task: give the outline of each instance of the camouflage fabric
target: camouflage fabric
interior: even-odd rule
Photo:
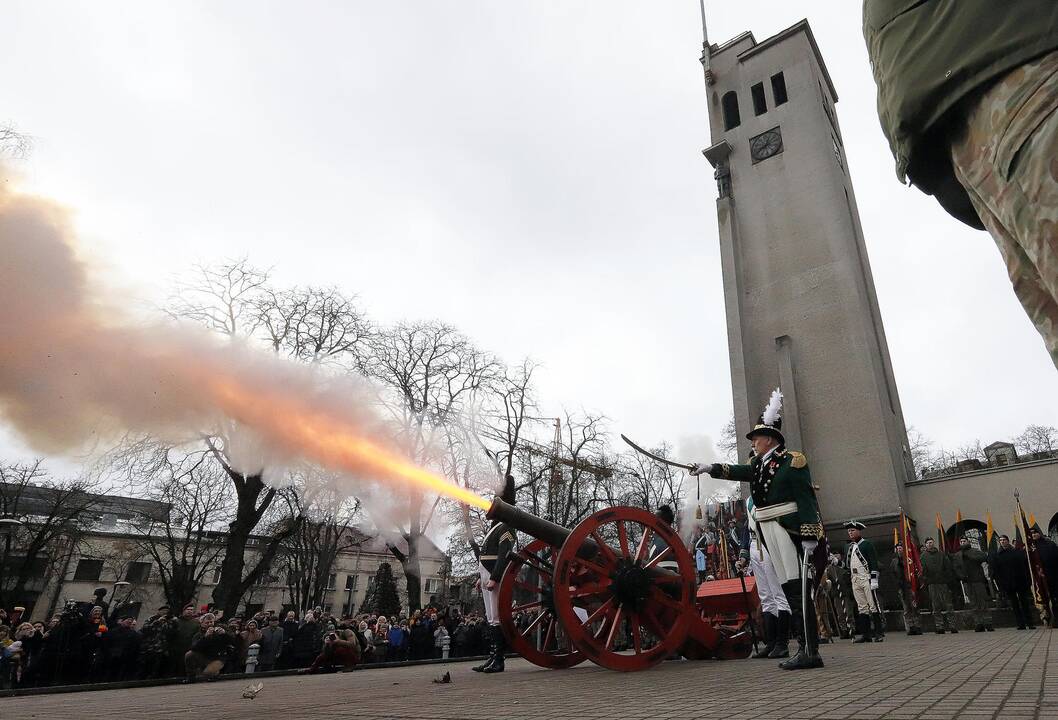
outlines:
[[[932,607],[932,614],[936,630],[945,629],[951,630],[956,628],[952,606],[952,600],[949,588],[945,585],[932,584],[927,587]]]
[[[969,108],[966,126],[952,144],[952,158],[956,176],[967,192],[980,217],[999,247],[1016,295],[1041,336],[1055,364],[1058,368],[1058,111],[1058,52],[1053,52],[1013,70],[993,85]]]

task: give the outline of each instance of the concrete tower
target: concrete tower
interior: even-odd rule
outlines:
[[[854,516],[870,524],[887,523],[905,501],[905,482],[913,476],[904,423],[835,108],[837,94],[807,21],[803,21],[759,43],[748,31],[723,44],[707,48],[703,61],[706,73],[712,145],[703,152],[714,167],[719,196],[717,203],[736,424],[740,440],[760,413],[772,388],[780,385],[785,396],[784,433],[791,449],[802,449],[808,457],[828,527]]]

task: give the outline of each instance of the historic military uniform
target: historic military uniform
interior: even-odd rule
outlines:
[[[823,525],[806,458],[803,454],[785,449],[785,439],[781,432],[781,394],[776,389],[765,411],[747,437],[751,439],[759,433],[774,438],[779,444],[760,457],[753,457],[748,464],[713,464],[707,470],[713,478],[749,482],[754,509],[751,525],[769,552],[774,570],[791,609],[793,623],[798,635],[799,649],[795,656],[779,665],[786,670],[820,667],[824,664],[818,653],[818,628],[813,596],[816,583],[813,577],[814,565],[813,557],[824,537]]]
[[[853,641],[859,643],[883,640],[884,627],[877,595],[879,583],[879,563],[876,550],[870,541],[862,537],[857,540],[850,540],[846,550],[846,563],[852,575],[852,590],[858,613],[856,625],[858,637]],[[865,528],[865,524],[855,521],[849,521],[843,526],[847,529],[855,529],[862,532]]]
[[[755,579],[757,593],[761,604],[764,646],[752,656],[758,659],[779,659],[789,657],[789,648],[791,609],[773,565],[768,551],[760,541],[751,521],[748,533],[748,543],[740,552],[740,556],[748,562],[750,570]],[[752,518],[754,514],[753,499],[749,498],[746,503],[748,517]]]
[[[929,593],[936,634],[943,634],[946,628],[953,633],[958,633],[953,613],[952,600],[949,586],[955,579],[951,561],[948,555],[935,547],[931,550],[927,548],[921,553],[922,583]]]
[[[508,555],[516,547],[516,531],[510,525],[494,520],[482,541],[478,558],[480,583],[490,635],[490,655],[486,662],[471,669],[479,672],[490,673],[503,672],[506,641],[500,622],[498,599],[500,594],[498,585],[509,562]],[[509,504],[514,504],[515,500],[513,477],[507,476],[503,493],[500,499]],[[489,580],[497,582],[495,589],[488,589]]]
[[[829,561],[824,573],[823,588],[829,605],[832,612],[839,636],[844,639],[852,637],[855,625],[854,603],[852,599],[851,576],[839,553],[831,553]]]

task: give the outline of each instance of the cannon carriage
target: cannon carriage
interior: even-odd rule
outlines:
[[[612,670],[631,671],[646,669],[676,654],[692,659],[746,657],[752,651],[751,616],[759,607],[753,579],[720,581],[696,585],[694,559],[671,527],[644,509],[617,506],[594,513],[571,530],[528,513],[495,498],[487,517],[499,520],[534,538],[523,549],[512,553],[499,586],[499,617],[510,648],[538,666],[557,669],[572,667],[586,659]]]

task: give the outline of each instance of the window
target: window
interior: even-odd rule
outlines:
[[[757,83],[751,87],[751,93],[754,110],[754,115],[759,116],[767,112],[767,107],[764,87],[762,83]]]
[[[775,107],[781,105],[788,101],[787,90],[783,72],[779,72],[771,77],[771,82]]]
[[[75,572],[74,581],[94,582],[99,580],[103,566],[103,560],[83,558],[79,560]]]
[[[354,590],[357,588],[359,575],[350,574],[346,576],[345,587],[346,590]]]
[[[148,562],[130,562],[126,570],[125,580],[131,583],[139,583],[146,582],[149,578],[152,567],[152,563]]]
[[[737,94],[734,90],[725,93],[722,99],[722,109],[724,120],[725,131],[730,130],[740,125],[740,117]]]
[[[424,592],[430,595],[436,594],[441,591],[441,580],[438,578],[427,578],[425,582]]]
[[[337,576],[336,573],[330,573],[328,577],[326,589],[331,590],[335,589],[336,585],[336,580]]]

